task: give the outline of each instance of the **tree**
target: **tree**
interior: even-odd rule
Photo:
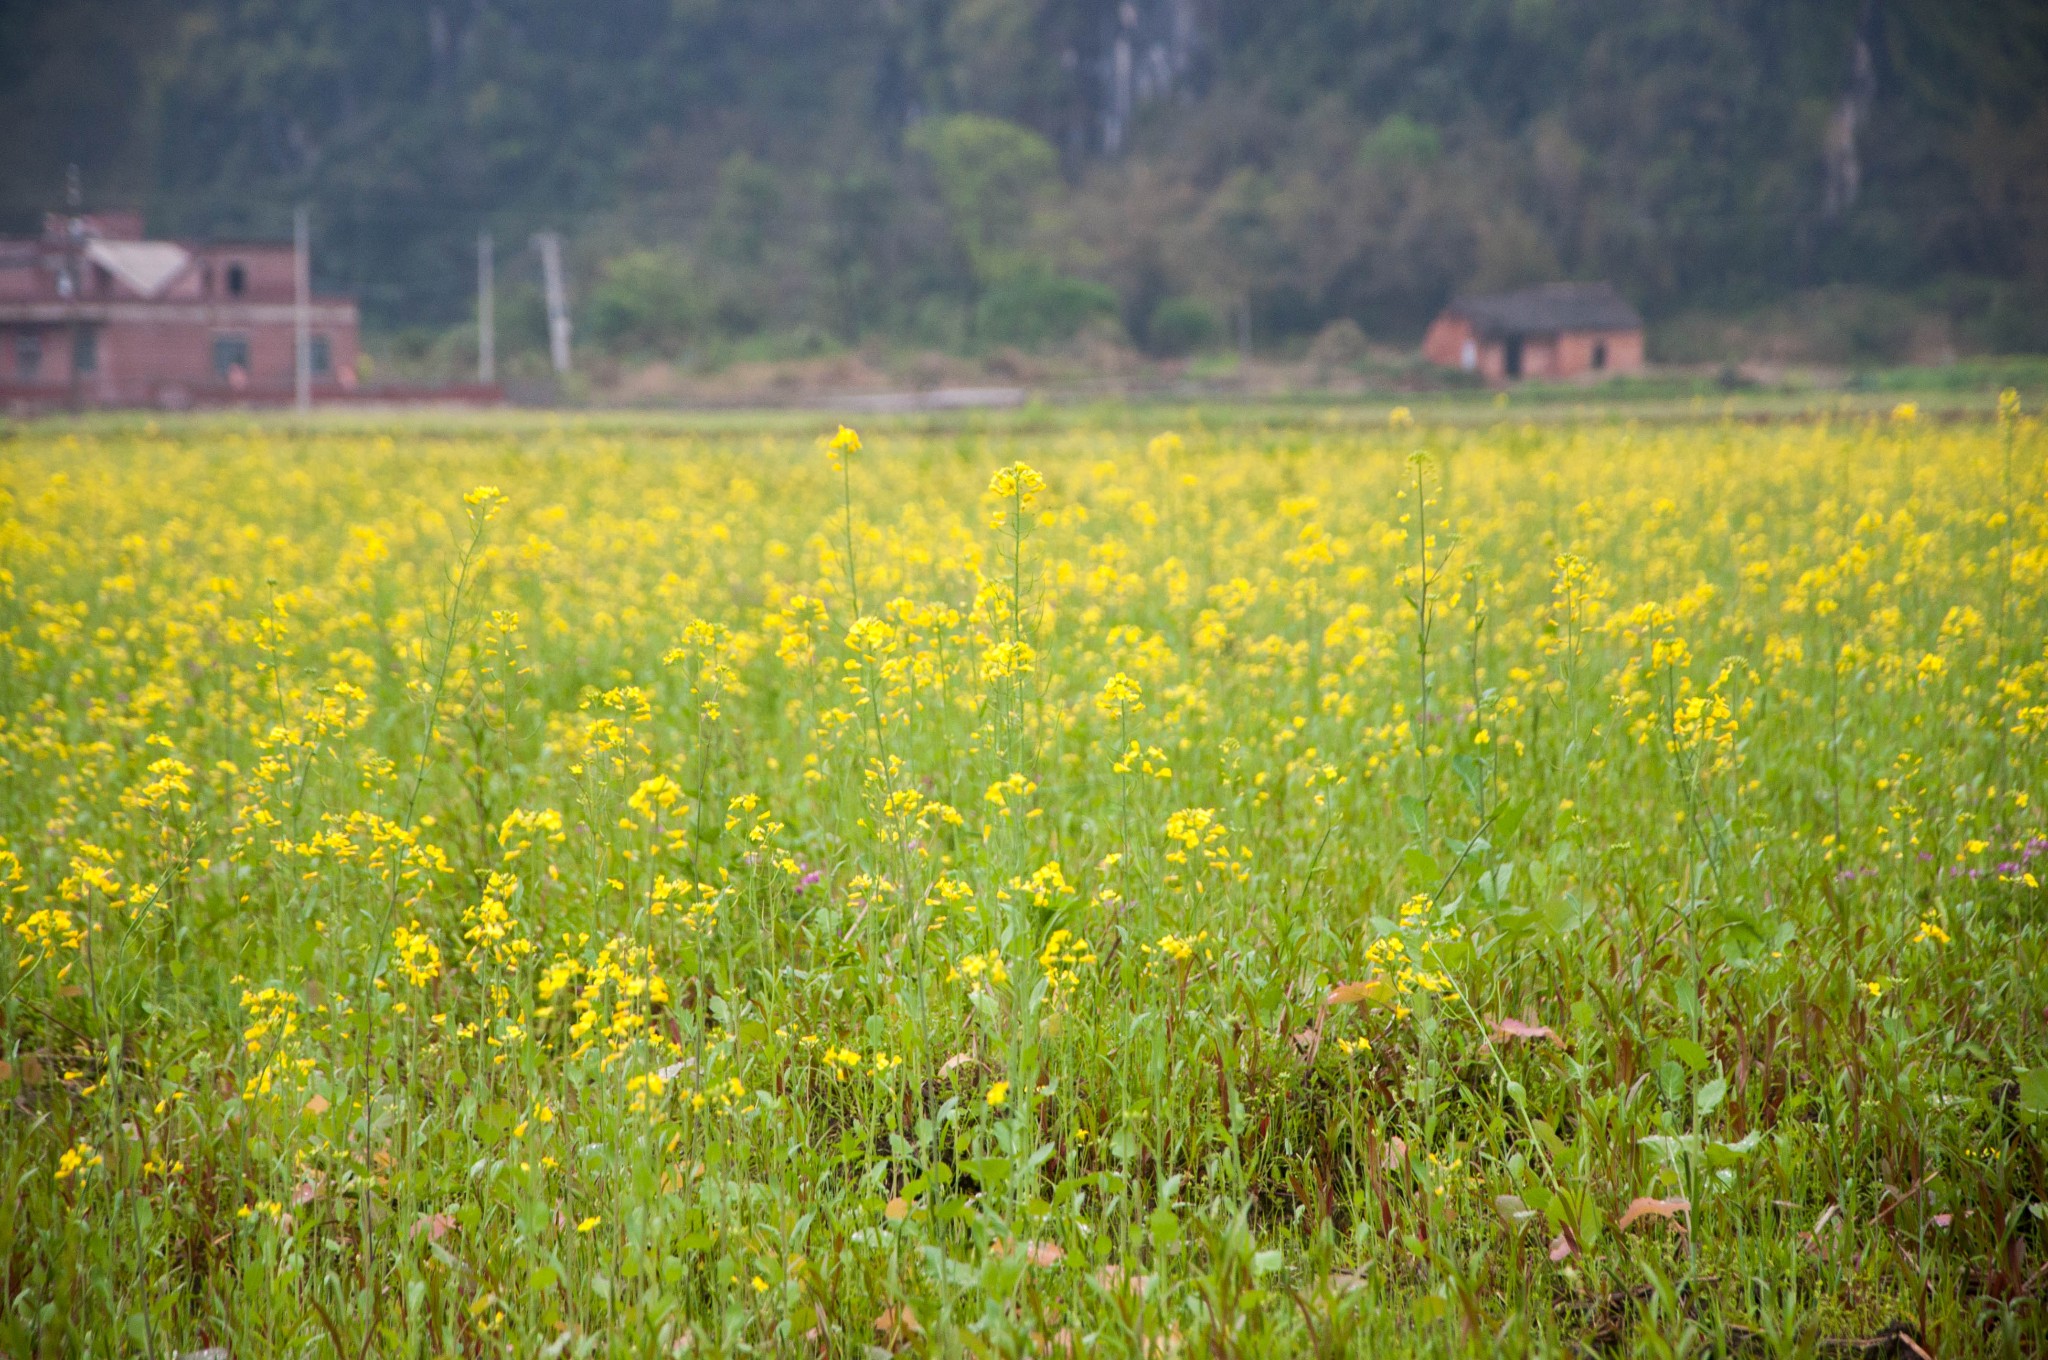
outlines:
[[[979,114],[959,114],[923,123],[911,134],[910,145],[928,158],[951,225],[981,287],[1021,266],[1029,228],[1038,205],[1058,181],[1057,159],[1049,143],[1029,129]]]

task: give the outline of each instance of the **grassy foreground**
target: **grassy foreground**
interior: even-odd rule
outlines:
[[[2040,423],[2013,404],[1964,424],[1861,415],[1766,426],[1473,423],[1146,432],[1093,424],[961,434],[913,426],[823,448],[808,429],[617,430],[535,423],[428,431],[144,424],[25,430],[0,446],[0,1176],[0,1352],[52,1356],[831,1355],[2040,1354],[2048,1339],[2048,481]]]

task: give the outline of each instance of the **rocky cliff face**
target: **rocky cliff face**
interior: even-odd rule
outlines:
[[[1203,39],[1195,0],[1121,0],[1114,10],[1100,75],[1099,150],[1114,156],[1123,149],[1133,117],[1145,105],[1188,88],[1194,80]]]

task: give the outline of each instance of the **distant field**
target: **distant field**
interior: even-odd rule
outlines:
[[[0,440],[35,428],[111,431],[250,429],[277,432],[307,428],[377,434],[565,431],[661,434],[811,434],[841,418],[891,433],[1045,435],[1078,426],[1132,433],[1193,426],[1212,431],[1305,427],[1324,432],[1380,430],[1397,407],[1432,426],[1474,426],[1635,421],[1664,424],[1730,419],[1745,422],[1885,417],[1901,402],[1913,402],[1927,421],[1988,421],[2001,391],[2015,390],[2030,411],[2048,401],[2048,357],[1971,358],[1942,366],[1894,366],[1857,371],[1788,368],[1766,383],[1735,369],[1659,369],[1646,376],[1559,384],[1525,382],[1503,392],[1472,386],[1418,392],[1401,390],[1392,374],[1350,374],[1343,390],[1318,390],[1309,371],[1278,363],[1245,393],[1220,393],[1191,379],[1188,392],[1146,391],[1116,397],[1059,382],[1017,388],[987,375],[973,380],[1006,399],[948,409],[870,415],[841,408],[877,400],[873,393],[839,400],[808,385],[764,405],[746,405],[745,390],[713,405],[679,401],[486,410],[426,406],[321,408],[305,419],[277,410],[166,416],[144,411],[91,413],[76,419],[0,425]],[[892,395],[915,400],[918,386],[906,375]]]
[[[0,1175],[0,1352],[41,1356],[869,1355],[2041,1355],[2048,1340],[2048,471],[2033,387],[2003,405],[1973,382],[1840,393],[1534,392],[1418,401],[1025,409],[889,419],[855,437],[816,414],[124,416],[0,429]]]

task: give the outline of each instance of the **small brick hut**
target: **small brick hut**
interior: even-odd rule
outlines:
[[[1431,324],[1423,343],[1423,357],[1434,363],[1477,373],[1492,382],[1528,378],[1572,378],[1588,374],[1641,372],[1645,360],[1642,317],[1607,283],[1556,283],[1497,294],[1458,298]]]
[[[75,216],[50,214],[41,237],[0,238],[0,402],[30,408],[58,405],[182,407],[237,402],[284,402],[293,399],[296,369],[294,248],[288,243],[180,242],[144,239],[140,214],[119,212]],[[346,396],[355,388],[359,324],[357,304],[346,297],[316,296],[310,300],[310,360],[316,396]]]

